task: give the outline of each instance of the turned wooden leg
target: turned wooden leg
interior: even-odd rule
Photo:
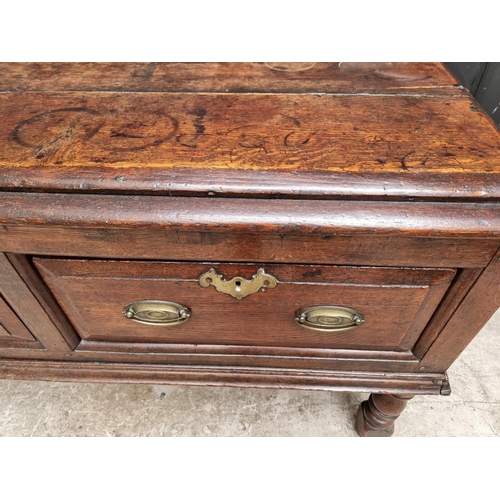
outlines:
[[[394,422],[399,416],[407,405],[407,401],[414,397],[410,395],[372,394],[371,394],[368,400],[362,402],[358,410],[356,421],[356,429],[359,435],[363,437],[388,437],[392,435],[394,431]]]

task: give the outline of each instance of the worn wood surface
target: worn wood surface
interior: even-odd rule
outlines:
[[[36,340],[23,324],[2,297],[0,295],[0,324],[3,328],[1,337],[11,337],[25,340],[34,341]]]
[[[400,415],[413,395],[374,394],[371,394],[368,400],[361,403],[357,414],[356,423],[356,428],[360,436],[365,437],[390,437],[394,432],[394,422]]]
[[[392,374],[373,372],[361,372],[298,370],[265,369],[229,366],[213,367],[203,366],[187,367],[172,365],[149,365],[129,363],[97,363],[42,361],[29,361],[0,359],[0,373],[3,378],[38,380],[53,380],[128,383],[132,381],[153,384],[163,383],[172,384],[278,388],[365,392],[370,391],[389,391],[395,394],[439,394],[442,386],[446,379],[443,375],[410,373]]]
[[[22,254],[9,254],[7,257],[21,278],[57,328],[70,347],[74,348],[79,344],[80,340],[69,321],[35,269],[30,258]]]
[[[0,282],[0,316],[8,318],[0,326],[0,373],[7,378],[179,383],[369,391],[404,395],[448,393],[450,389],[444,373],[498,306],[498,257],[494,257],[500,245],[500,143],[498,130],[441,64],[169,64],[0,64],[0,252]],[[293,319],[297,309],[326,302],[361,310],[367,322],[362,326],[325,339],[324,334],[300,328]],[[278,276],[279,287],[238,301],[211,289],[200,289],[196,278],[210,266],[225,274],[250,276],[261,266]],[[152,330],[122,318],[123,307],[131,301],[156,298],[184,303],[192,309],[193,317],[179,328]],[[372,396],[371,420],[376,433],[386,428],[401,409],[392,396]],[[38,342],[11,336],[17,317]],[[33,350],[11,342],[37,344]]]
[[[459,307],[422,358],[419,370],[433,372],[437,371],[442,372],[446,371],[500,306],[500,289],[499,284],[500,262],[500,251],[495,256],[471,288],[469,292],[461,302]]]
[[[500,238],[500,205],[493,203],[429,203],[321,200],[279,200],[200,198],[147,196],[101,195],[34,193],[2,193],[0,208],[0,223],[19,225],[48,225],[96,228],[159,229],[185,231],[286,234],[317,234],[431,237]]]
[[[1,155],[0,165],[38,167],[42,174],[44,166],[87,167],[89,175],[98,174],[100,169],[118,167],[195,168],[317,172],[434,173],[479,173],[498,172],[500,165],[497,130],[494,125],[479,112],[469,113],[473,102],[467,98],[424,98],[411,96],[247,95],[213,95],[98,93],[53,94],[27,93],[0,93],[0,110],[2,117],[0,132]]]
[[[266,346],[235,346],[180,344],[86,341],[82,340],[74,351],[65,352],[48,351],[40,349],[36,351],[24,349],[21,353],[11,348],[0,348],[0,358],[23,360],[52,360],[106,364],[111,363],[134,363],[146,365],[157,365],[166,364],[182,366],[223,366],[315,370],[336,370],[348,372],[355,370],[368,372],[413,373],[418,365],[418,360],[409,352],[366,350],[295,348],[282,348]]]
[[[263,196],[277,196],[283,191],[289,196],[340,196],[343,189],[331,187],[338,182],[340,172],[348,193],[357,178],[365,176],[381,185],[377,191],[367,182],[359,186],[357,196],[394,196],[386,182],[400,180],[420,196],[446,197],[452,191],[457,198],[466,184],[465,196],[472,199],[499,195],[496,173],[500,171],[499,131],[481,112],[469,112],[473,103],[467,98],[435,98],[380,96],[201,95],[85,93],[70,94],[0,93],[0,110],[3,119],[0,128],[0,187],[23,189],[60,184],[80,190],[133,190],[191,194],[202,191],[199,180],[191,191],[189,170],[194,168],[211,177],[214,186],[204,193],[245,195],[246,191]],[[452,174],[443,192],[439,182],[424,181],[424,190],[418,194],[419,179],[429,175]],[[267,187],[259,194],[259,172],[274,172],[274,176],[267,176]],[[320,184],[330,172],[337,175],[321,190]],[[140,172],[141,167],[149,169],[143,181]]]
[[[87,167],[56,167],[44,166],[42,170],[37,168],[5,165],[0,168],[0,180],[5,189],[20,191],[73,192],[137,194],[153,194],[187,196],[269,198],[390,200],[433,201],[500,201],[500,186],[497,173],[462,174],[457,172],[421,174],[417,172],[351,172],[347,175],[341,172],[260,171],[257,177],[253,170],[222,170],[189,168],[189,182],[184,168],[161,169],[152,167],[100,169],[90,176]]]
[[[461,90],[456,79],[441,64],[429,63],[266,63],[176,63],[0,63],[0,91],[115,91],[138,92],[207,92],[230,93],[267,92],[286,93],[292,92],[309,93],[335,92],[348,93],[362,92],[429,93],[459,94]]]
[[[152,64],[0,64],[0,110],[3,119],[0,125],[0,188],[179,194],[183,195],[393,198],[492,200],[500,198],[498,131],[441,64],[399,64],[320,63],[218,64]]]
[[[455,311],[481,273],[481,269],[460,269],[454,281],[448,290],[444,298],[412,351],[418,358],[422,357],[432,344]]]
[[[61,333],[52,322],[49,316],[29,290],[5,255],[6,254],[0,253],[0,292],[2,296],[19,318],[21,318],[24,324],[45,349],[57,352],[67,352],[71,349],[61,335]],[[22,350],[16,355],[23,355]],[[34,349],[41,347],[33,345]]]
[[[333,264],[346,265],[481,268],[488,264],[500,245],[500,239],[454,238],[429,238],[405,236],[341,235],[331,232],[319,235],[221,232],[175,231],[162,228],[87,228],[48,225],[26,226],[19,222],[15,225],[0,224],[0,250],[21,254],[27,254],[122,259],[184,260],[195,261],[204,260],[240,262],[280,262],[314,264]]]
[[[36,349],[41,346],[25,326],[20,319],[10,307],[0,294],[0,349],[4,348],[13,349]]]
[[[239,276],[249,279],[257,272],[258,266],[214,263],[200,264],[176,264],[149,262],[70,261],[66,260],[35,259],[35,264],[82,338],[98,341],[204,344],[395,350],[406,351],[412,347],[455,274],[453,270],[432,270],[373,268],[356,268],[266,265],[264,269],[278,280],[276,288],[253,294],[239,301],[210,287],[205,290],[199,286],[198,277],[212,267],[228,279]],[[365,316],[365,324],[354,329],[336,332],[319,332],[303,328],[294,320],[298,310],[317,305],[329,305],[347,307],[360,311]],[[126,318],[122,314],[127,304],[144,299],[164,300],[182,304],[192,311],[191,318],[184,324],[169,328],[138,324]]]

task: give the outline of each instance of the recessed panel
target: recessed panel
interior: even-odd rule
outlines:
[[[455,270],[439,269],[372,268],[333,266],[228,264],[214,263],[201,264],[128,261],[95,261],[52,259],[35,259],[36,265],[82,339],[90,341],[166,344],[197,344],[388,350],[403,351],[411,349],[455,274]],[[322,306],[348,309],[360,313],[362,321],[353,315],[351,329],[304,328],[300,321],[300,310]],[[146,310],[148,301],[163,301],[177,304],[177,310],[189,314],[188,320],[166,322],[164,326],[134,320],[134,315],[127,308],[132,304],[142,304],[142,311]],[[241,298],[238,289],[256,290]],[[263,279],[262,275],[274,277],[277,285],[270,287],[271,278]],[[205,281],[208,271],[213,280],[208,287]],[[333,321],[331,317],[319,320]]]

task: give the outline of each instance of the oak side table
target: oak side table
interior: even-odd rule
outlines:
[[[469,95],[440,63],[213,63],[187,64],[0,63],[0,376],[6,378],[82,381],[198,384],[372,392],[357,414],[357,431],[362,435],[392,435],[395,420],[411,397],[423,394],[450,395],[446,371],[500,305],[500,132]]]

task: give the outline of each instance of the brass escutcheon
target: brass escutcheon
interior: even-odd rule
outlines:
[[[350,308],[338,306],[315,306],[313,307],[305,308],[297,312],[295,319],[300,326],[314,330],[326,332],[335,332],[348,330],[362,325],[365,321],[363,315],[359,312]]]
[[[155,300],[141,300],[129,304],[125,307],[123,314],[126,318],[142,324],[156,326],[173,326],[181,324],[188,320],[191,315],[191,311],[186,307],[180,304],[172,302]]]
[[[220,292],[230,295],[238,300],[262,290],[263,291],[268,288],[272,288],[276,287],[278,283],[275,277],[265,273],[264,269],[260,268],[254,276],[250,280],[237,276],[228,281],[225,280],[222,275],[217,274],[214,268],[212,268],[200,276],[199,281],[200,286],[206,288],[212,285]]]

